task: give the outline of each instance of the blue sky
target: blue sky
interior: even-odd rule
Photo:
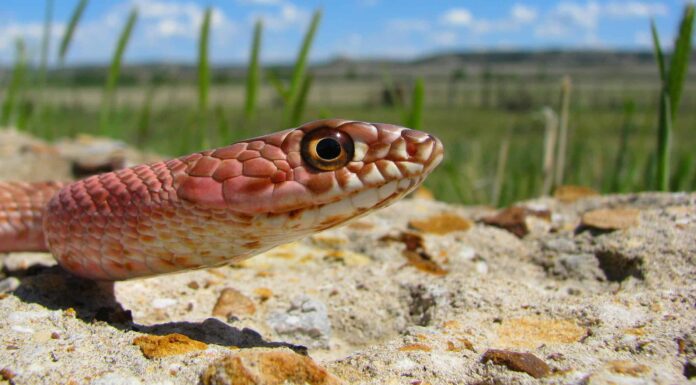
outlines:
[[[71,63],[99,63],[108,62],[129,10],[136,6],[139,10],[139,19],[126,55],[126,62],[164,61],[193,62],[196,56],[197,35],[205,7],[212,6],[214,10],[210,60],[217,63],[242,62],[247,60],[253,22],[260,17],[265,23],[262,59],[266,62],[292,61],[314,9],[323,8],[324,16],[311,57],[315,61],[339,56],[411,58],[438,52],[457,50],[486,50],[559,48],[646,49],[650,47],[649,22],[651,16],[655,19],[665,45],[671,44],[685,0],[648,1],[638,0],[476,0],[464,1],[442,0],[207,0],[91,0],[86,10],[67,60]],[[11,62],[17,37],[23,36],[33,57],[37,57],[46,0],[1,0],[0,5],[0,63]],[[53,55],[77,0],[54,0]]]

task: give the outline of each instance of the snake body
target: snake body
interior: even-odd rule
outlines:
[[[31,250],[49,250],[65,270],[83,277],[100,280],[119,280],[214,266],[245,259],[276,246],[340,224],[394,202],[417,187],[443,158],[443,147],[438,139],[426,133],[392,125],[332,119],[311,122],[302,126],[173,159],[96,175],[68,184],[52,182],[38,183],[0,182],[0,252]]]

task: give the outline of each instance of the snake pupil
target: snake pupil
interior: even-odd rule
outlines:
[[[332,160],[337,158],[341,153],[341,146],[339,142],[333,138],[324,138],[317,143],[316,148],[316,152],[318,156],[325,160]]]

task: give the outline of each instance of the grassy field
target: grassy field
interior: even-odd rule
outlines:
[[[506,88],[495,86],[489,102],[482,102],[482,84],[463,84],[452,98],[445,83],[426,82],[426,106],[423,113],[423,129],[443,138],[447,151],[445,162],[425,183],[439,199],[453,202],[501,205],[541,194],[543,181],[542,167],[545,132],[544,105],[558,110],[560,82],[522,82]],[[655,135],[657,123],[657,84],[630,85],[619,79],[611,83],[589,85],[577,84],[571,96],[569,119],[569,143],[563,183],[589,186],[603,192],[622,192],[654,189],[655,159]],[[201,145],[191,133],[204,131],[205,145],[215,146],[284,128],[279,102],[270,88],[262,87],[260,91],[260,106],[255,118],[248,120],[243,119],[244,87],[231,85],[211,88],[210,109],[204,118],[196,112],[196,86],[165,86],[149,91],[148,87],[123,87],[118,90],[116,106],[111,111],[109,133],[113,136],[151,151],[169,155],[177,155],[199,150]],[[96,88],[48,88],[43,96],[46,101],[40,110],[34,108],[36,95],[26,94],[24,100],[33,111],[24,122],[25,129],[47,138],[99,132],[100,114],[100,90]],[[374,83],[341,81],[316,84],[303,115],[303,121],[331,116],[370,121],[403,123],[405,107],[386,106],[379,100],[383,86]],[[692,88],[687,87],[682,108],[674,132],[672,189],[693,190],[696,183],[694,151],[696,142],[696,97]],[[504,142],[508,142],[507,159],[503,168],[498,166]],[[632,102],[635,107],[631,110],[625,107]],[[496,176],[503,183],[496,186]]]

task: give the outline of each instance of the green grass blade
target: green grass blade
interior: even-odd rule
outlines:
[[[410,108],[406,115],[407,117],[405,123],[407,127],[417,130],[422,130],[422,118],[424,105],[425,93],[425,88],[423,78],[418,78],[415,83],[413,89]]]
[[[509,131],[507,135],[503,140],[499,148],[498,157],[496,168],[495,178],[493,183],[491,201],[490,203],[495,206],[500,206],[502,190],[505,179],[505,173],[508,160],[511,136]]]
[[[146,93],[144,100],[139,113],[138,121],[136,142],[138,146],[142,148],[148,140],[150,136],[150,128],[151,120],[152,104],[154,99],[155,91],[155,86],[150,86]]]
[[[16,107],[17,100],[23,84],[24,82],[26,70],[26,50],[24,42],[21,38],[16,40],[16,58],[9,85],[5,93],[5,96],[0,114],[0,128],[9,125],[11,118]]]
[[[316,10],[313,15],[310,25],[304,37],[298,56],[294,65],[293,74],[291,80],[289,92],[288,102],[285,107],[284,114],[284,119],[287,124],[293,124],[293,116],[295,116],[298,105],[302,103],[300,100],[302,89],[304,86],[309,53],[314,40],[315,35],[321,20],[322,14],[321,10]]]
[[[39,73],[39,81],[42,88],[45,86],[46,78],[46,72],[48,59],[48,55],[50,48],[50,42],[52,27],[53,0],[46,0],[43,33],[41,45],[41,51]]]
[[[88,0],[80,0],[73,12],[68,25],[62,38],[59,50],[59,62],[62,64],[68,51],[71,42],[75,31],[85,9],[88,3]]]
[[[676,119],[676,114],[680,101],[685,80],[689,65],[689,61],[691,54],[693,25],[694,23],[694,4],[692,3],[687,5],[684,11],[679,30],[674,46],[674,51],[671,59],[668,77],[667,89],[669,90],[669,98],[671,118],[673,123]]]
[[[554,165],[557,163],[554,161],[558,138],[558,127],[559,123],[557,115],[550,107],[546,107],[542,110],[545,123],[542,168],[542,186],[541,195],[546,196],[550,194],[553,186],[554,174]]]
[[[212,8],[208,7],[205,12],[203,21],[201,27],[199,38],[198,53],[198,96],[199,112],[203,113],[207,110],[210,81],[210,67],[208,55],[209,49],[210,29],[210,25],[212,13]]]
[[[208,6],[205,11],[201,26],[199,37],[198,52],[198,64],[197,68],[198,74],[198,107],[197,120],[195,123],[196,128],[192,131],[192,135],[196,138],[194,143],[202,147],[207,147],[209,143],[207,132],[208,128],[208,110],[209,94],[211,79],[211,74],[209,57],[210,28],[212,16],[212,7]]]
[[[665,81],[667,78],[664,56],[662,51],[658,33],[654,20],[651,20],[651,30],[653,46],[654,51],[656,60],[661,81]]]
[[[304,81],[300,90],[298,97],[297,103],[294,104],[291,125],[295,125],[299,124],[302,119],[303,114],[306,104],[307,97],[313,81],[313,77],[311,74],[304,77]]]
[[[657,148],[657,160],[656,179],[658,189],[662,191],[669,191],[670,166],[671,140],[672,125],[671,112],[671,103],[669,94],[663,90],[660,101],[659,120]]]
[[[562,185],[564,181],[565,169],[565,165],[567,157],[568,141],[568,130],[570,102],[570,96],[572,88],[571,78],[568,76],[564,76],[561,88],[561,105],[558,140],[558,151],[555,159],[556,163],[555,168],[555,175],[554,184],[556,187]]]
[[[263,25],[261,20],[257,20],[255,24],[254,31],[253,40],[250,55],[250,59],[247,73],[245,111],[245,118],[249,119],[254,115],[256,107],[260,77],[259,59]]]
[[[119,37],[115,51],[110,64],[109,71],[107,76],[101,110],[101,134],[105,135],[108,134],[108,122],[111,105],[120,74],[122,59],[129,41],[138,16],[138,10],[133,8],[130,13],[126,24]]]
[[[625,171],[627,163],[628,151],[628,145],[630,137],[635,129],[634,125],[635,103],[633,100],[627,100],[624,106],[624,116],[619,139],[618,148],[614,162],[614,168],[611,183],[611,192],[624,192],[627,190],[623,187],[627,184],[622,182],[624,178]]]
[[[286,89],[285,85],[279,77],[274,71],[267,71],[266,77],[274,88],[285,104],[289,103],[289,97],[290,97],[288,88]]]

